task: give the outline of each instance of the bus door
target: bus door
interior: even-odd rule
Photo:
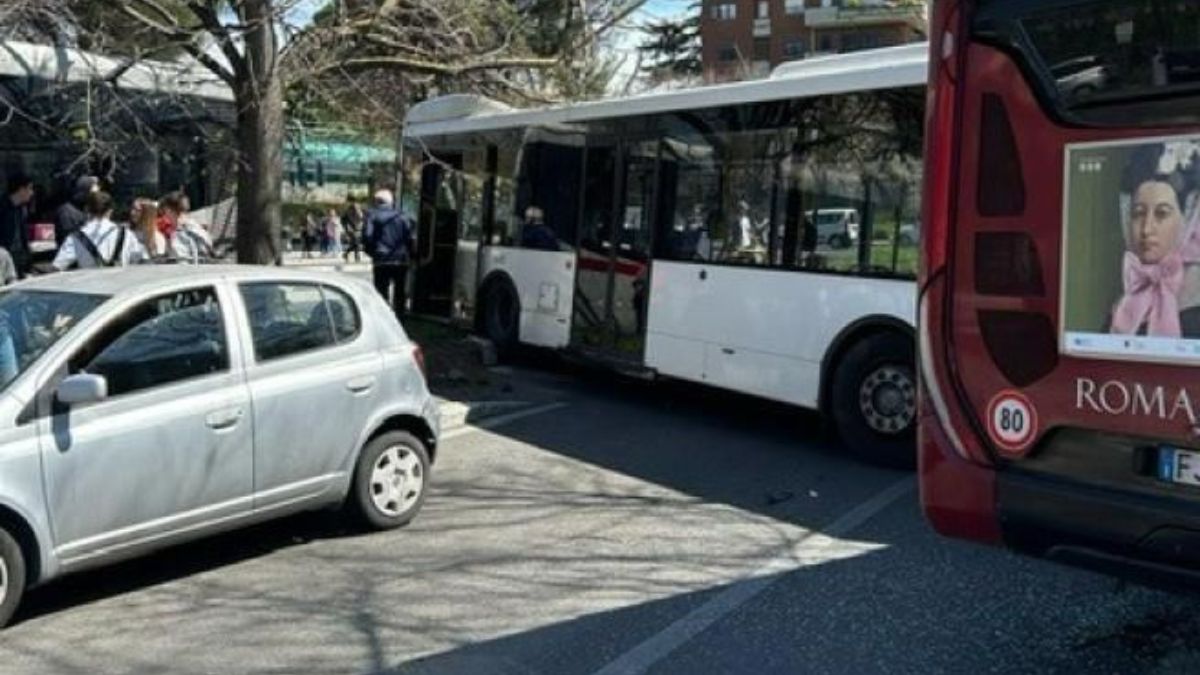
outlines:
[[[453,309],[455,272],[460,222],[462,217],[461,190],[458,173],[447,169],[440,163],[428,163],[422,169],[417,238],[417,255],[412,304],[414,313],[439,318],[451,318]],[[453,157],[449,164],[454,167],[461,161]]]
[[[572,326],[572,346],[607,358],[640,363],[644,352],[648,301],[654,184],[657,160],[657,143],[648,142],[616,146],[595,146],[587,149],[583,215],[580,239],[575,308]]]

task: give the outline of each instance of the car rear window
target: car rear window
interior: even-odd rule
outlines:
[[[1042,95],[1058,115],[1071,121],[1109,126],[1152,126],[1200,122],[1200,111],[1195,103],[1200,101],[1200,3],[1188,0],[1060,0],[1056,2],[1021,0],[992,0],[982,2],[974,23],[975,36],[986,41],[997,41],[1019,54]]]

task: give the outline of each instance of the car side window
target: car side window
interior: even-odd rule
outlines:
[[[88,342],[70,361],[69,368],[72,373],[84,372],[104,376],[108,383],[108,392],[111,397],[226,371],[230,368],[228,347],[222,311],[216,291],[211,286],[161,295],[138,304],[124,313]]]
[[[314,284],[262,282],[242,284],[240,288],[247,312],[257,361],[264,362],[334,345],[338,342],[321,287]]]
[[[323,286],[324,295],[333,322],[334,332],[338,343],[344,343],[352,341],[361,333],[361,317],[356,305],[352,298],[342,291],[330,286]]]

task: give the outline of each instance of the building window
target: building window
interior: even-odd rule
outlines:
[[[753,51],[753,61],[771,61],[770,44],[770,40],[765,38],[758,38],[754,40]]]
[[[784,56],[788,59],[800,59],[804,57],[806,53],[806,46],[803,39],[794,38],[786,41],[784,45]]]
[[[737,13],[737,6],[733,3],[722,3],[711,6],[711,15],[714,20],[731,20],[736,19]]]
[[[877,48],[883,45],[884,42],[882,37],[878,32],[870,31],[872,32],[850,33],[842,34],[841,47],[843,52],[849,52]]]
[[[765,0],[761,0],[757,2],[756,11],[756,19],[769,19],[769,7],[770,3]]]
[[[722,47],[718,50],[718,61],[727,62],[737,61],[739,58],[739,54],[736,45],[730,44]]]
[[[805,11],[806,0],[785,0],[785,13],[789,15],[803,15]]]

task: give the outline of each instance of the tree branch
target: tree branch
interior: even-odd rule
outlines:
[[[177,24],[173,26],[159,22],[139,11],[134,7],[132,2],[118,3],[122,12],[139,23],[166,36],[179,39],[179,46],[195,60],[231,87],[236,86],[237,80],[234,73],[207,54],[191,41],[192,33]],[[139,3],[153,7],[157,4],[146,0],[134,0]]]

